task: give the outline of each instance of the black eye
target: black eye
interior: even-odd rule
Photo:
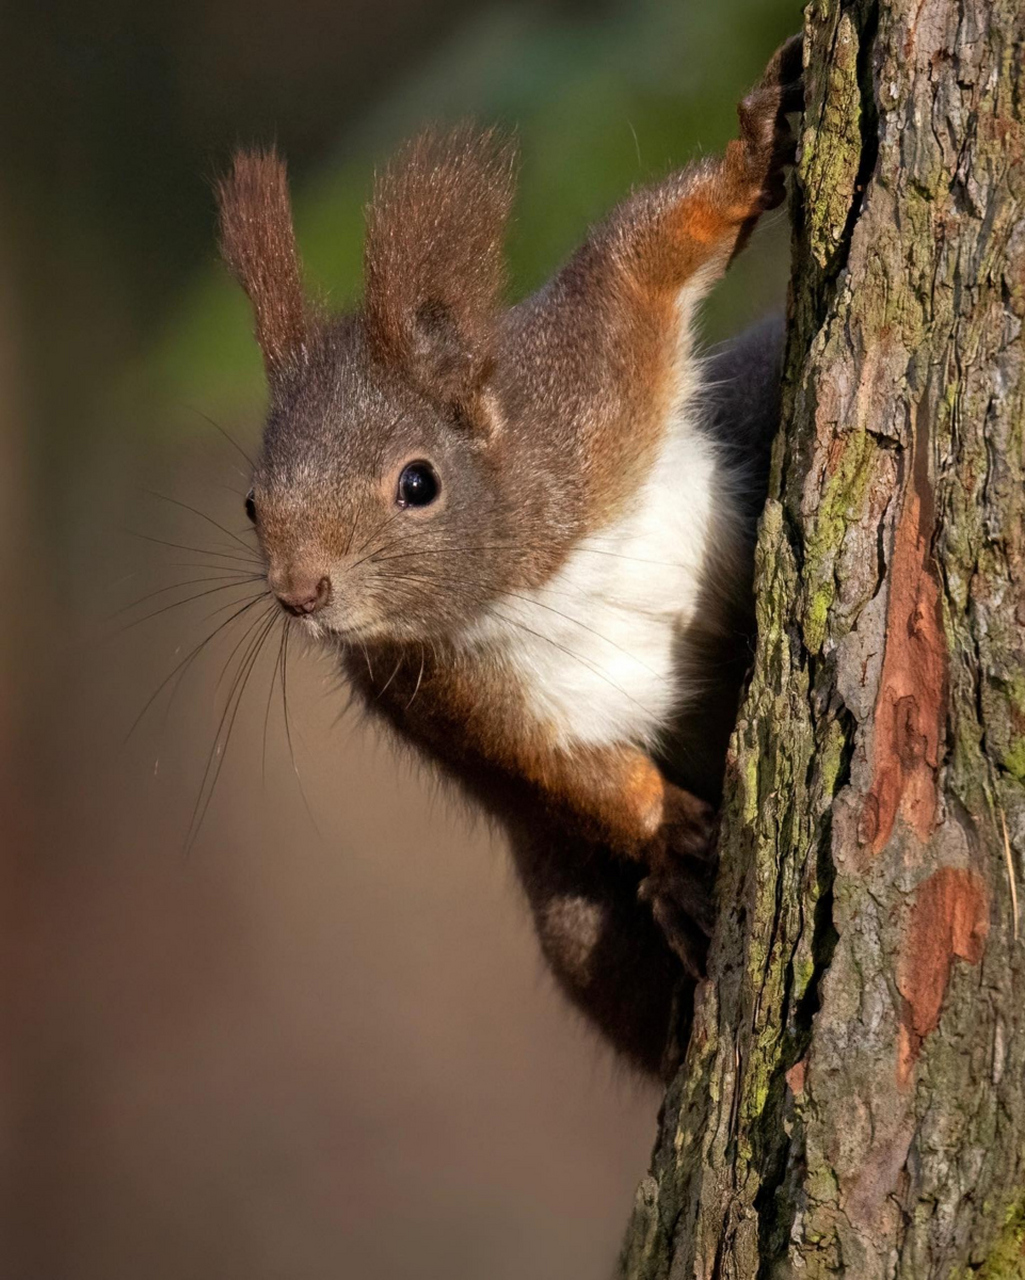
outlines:
[[[245,508],[246,514],[250,521],[255,523],[256,519],[256,511],[254,491],[250,490],[245,499]]]
[[[398,504],[403,507],[424,507],[434,501],[440,491],[440,480],[428,461],[415,461],[410,463],[403,469],[398,482],[397,499]]]

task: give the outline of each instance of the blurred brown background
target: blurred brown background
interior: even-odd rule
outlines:
[[[289,747],[273,636],[252,670],[226,750],[224,724],[245,618],[228,625],[142,712],[155,689],[250,589],[218,576],[241,569],[247,463],[218,427],[251,452],[258,438],[262,385],[245,307],[216,264],[210,182],[236,142],[276,139],[291,161],[300,235],[312,275],[341,303],[358,289],[360,214],[373,162],[426,119],[474,115],[516,126],[524,152],[522,195],[510,252],[518,292],[540,282],[599,213],[632,184],[727,140],[735,101],[800,14],[778,0],[469,3],[465,0],[202,0],[47,0],[4,13],[0,65],[0,827],[4,938],[0,1275],[21,1280],[320,1277],[574,1280],[608,1275],[654,1130],[658,1093],[623,1074],[556,996],[542,967],[502,846],[353,717],[326,658],[293,652],[288,661]],[[715,297],[706,324],[710,343],[781,299],[785,230],[778,218]],[[218,783],[194,844],[185,845],[212,748]]]

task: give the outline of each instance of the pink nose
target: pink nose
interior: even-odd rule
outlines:
[[[331,586],[329,578],[325,575],[299,572],[294,570],[280,583],[272,581],[271,586],[282,607],[288,612],[296,616],[311,615],[326,606],[331,596]]]

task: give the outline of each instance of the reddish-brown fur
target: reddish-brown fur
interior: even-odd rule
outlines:
[[[302,287],[300,262],[293,227],[285,165],[273,152],[238,152],[230,174],[217,187],[221,214],[221,246],[224,259],[249,296],[254,309],[257,339],[264,357],[267,374],[273,379],[281,376],[302,360],[309,331],[308,310]]]
[[[647,1070],[661,1070],[669,1027],[678,1016],[681,967],[698,972],[709,922],[711,807],[750,628],[747,542],[739,530],[722,526],[702,589],[703,610],[684,656],[711,675],[705,710],[721,723],[690,734],[702,800],[674,783],[650,754],[628,740],[600,746],[568,745],[527,710],[523,686],[503,664],[461,647],[453,637],[498,600],[548,583],[577,545],[628,505],[651,468],[677,391],[680,289],[692,278],[721,274],[763,210],[780,203],[792,142],[783,115],[799,105],[800,49],[793,41],[776,55],[761,84],[740,106],[741,135],[721,158],[696,165],[630,197],[599,226],[565,268],[536,296],[502,312],[502,238],[513,190],[513,152],[492,133],[424,134],[379,177],[368,216],[365,300],[358,315],[340,320],[314,317],[304,301],[282,167],[272,155],[242,155],[220,189],[222,241],[229,265],[251,298],[273,396],[263,451],[254,479],[257,526],[274,587],[318,579],[323,563],[339,566],[331,587],[347,671],[369,708],[432,759],[508,829],[543,947],[563,985],[621,1051]],[[457,479],[428,514],[392,511],[395,480],[408,460],[422,457]],[[670,953],[655,920],[674,943]]]
[[[401,152],[377,180],[368,213],[364,265],[366,289],[365,314],[371,347],[382,360],[404,368],[426,394],[444,404],[455,404],[472,414],[474,397],[489,376],[495,355],[495,323],[504,282],[503,234],[514,196],[515,149],[494,131],[481,133],[467,124],[445,135],[427,131]]]

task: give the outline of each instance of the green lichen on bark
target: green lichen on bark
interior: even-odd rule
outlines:
[[[855,197],[861,154],[861,94],[858,78],[858,37],[852,13],[836,11],[822,16],[827,22],[831,16],[835,21],[835,30],[831,34],[831,55],[820,78],[810,82],[815,91],[808,94],[804,138],[804,183],[806,194],[808,251],[813,261],[826,273],[833,270],[837,256],[843,252],[849,212]]]
[[[799,169],[784,418],[757,555],[758,643],[754,672],[732,744],[723,822],[720,918],[686,1063],[667,1094],[658,1145],[625,1244],[621,1272],[631,1279],[856,1275],[860,1280],[1019,1275],[1020,1192],[1025,1179],[1025,960],[1011,908],[1025,846],[1025,357],[1025,14],[1017,0],[818,0],[806,13],[808,103]]]
[[[837,591],[837,568],[848,527],[858,516],[874,472],[875,446],[867,432],[861,431],[846,437],[838,436],[837,459],[830,459],[831,470],[825,479],[817,510],[810,520],[804,541],[804,585],[807,602],[804,612],[804,643],[810,654],[818,653],[825,639],[827,624]]]
[[[1005,1216],[1004,1224],[996,1241],[982,1266],[964,1275],[964,1280],[1023,1280],[1025,1276],[1025,1204],[1019,1203],[1012,1206]]]

